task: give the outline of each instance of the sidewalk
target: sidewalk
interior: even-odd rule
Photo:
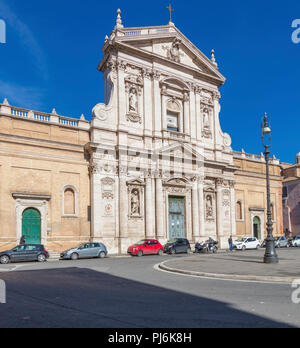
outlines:
[[[296,279],[300,279],[300,248],[293,249],[283,249],[277,250],[280,263],[268,265],[263,263],[263,259],[265,251],[264,249],[257,251],[236,251],[232,253],[226,253],[211,255],[194,255],[190,257],[165,261],[159,267],[164,270],[182,274],[203,277],[218,278],[232,280],[262,281],[269,282],[291,283]]]

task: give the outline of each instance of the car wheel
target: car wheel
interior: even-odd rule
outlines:
[[[38,256],[38,262],[41,262],[42,263],[46,261],[46,256],[42,254]]]
[[[242,251],[246,251],[246,246],[243,246],[242,249]]]
[[[71,256],[71,260],[75,261],[79,259],[79,255],[77,253],[73,253]]]
[[[106,256],[105,252],[100,252],[99,257],[98,255],[99,258],[104,259]]]
[[[176,250],[175,249],[171,249],[170,253],[171,255],[175,255],[176,254]]]
[[[259,250],[260,249],[260,245],[257,245],[256,250]]]
[[[141,250],[137,252],[137,256],[140,257],[144,256],[143,255],[143,252]]]
[[[161,248],[158,252],[159,257],[160,256],[163,256],[164,253],[162,249]]]
[[[10,262],[10,258],[7,256],[5,255],[0,258],[0,263],[3,264],[8,264]]]

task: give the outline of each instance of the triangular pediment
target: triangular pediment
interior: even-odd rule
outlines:
[[[215,79],[219,80],[220,85],[225,82],[225,78],[218,70],[216,65],[209,59],[194,45],[175,27],[171,26],[165,27],[137,28],[124,29],[124,36],[116,36],[115,40],[121,44],[141,52],[149,56],[160,58],[175,64],[179,64],[183,67],[186,67]]]
[[[171,158],[172,157],[177,158],[181,158],[186,160],[190,160],[198,162],[204,162],[204,156],[201,155],[196,149],[191,146],[187,144],[178,143],[174,143],[174,144],[169,145],[158,150],[157,149],[157,154],[163,157]]]

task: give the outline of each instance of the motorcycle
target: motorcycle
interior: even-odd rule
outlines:
[[[210,238],[210,239],[205,242],[200,243],[198,242],[195,247],[195,253],[202,253],[206,254],[210,253],[213,254],[217,253],[218,249],[218,242]]]

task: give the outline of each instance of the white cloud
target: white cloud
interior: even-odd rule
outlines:
[[[47,80],[48,78],[48,70],[46,61],[46,57],[38,42],[32,32],[29,28],[11,9],[6,3],[5,0],[0,0],[0,16],[4,19],[11,29],[15,30],[18,35],[23,46],[27,53],[31,55],[34,59],[34,63],[39,74],[42,79]]]

